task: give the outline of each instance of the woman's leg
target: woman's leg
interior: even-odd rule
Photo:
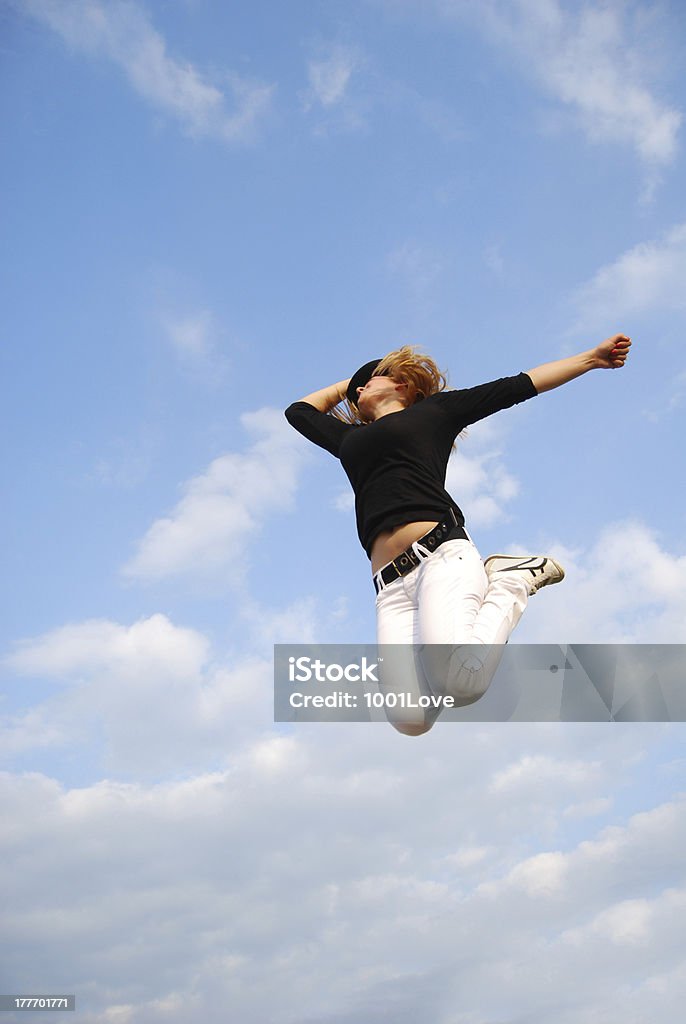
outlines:
[[[386,717],[399,732],[409,735],[418,735],[430,730],[440,712],[434,707],[406,707],[407,702],[421,703],[421,698],[432,698],[433,694],[428,684],[419,659],[416,590],[417,579],[416,570],[407,576],[398,579],[377,595],[376,605],[379,664],[379,688],[385,699]]]
[[[401,701],[407,698],[417,703],[422,698],[451,695],[459,706],[473,703],[484,694],[494,675],[509,637],[519,620],[528,600],[528,585],[516,575],[503,575],[492,582],[488,579],[479,552],[470,540],[447,541],[422,562],[412,573],[395,581],[377,596],[377,640],[380,647],[380,690],[385,695],[387,716],[397,730],[413,736],[429,730],[441,712],[433,705],[423,709],[402,707]]]
[[[527,582],[515,575],[503,575],[490,583],[476,547],[468,540],[447,541],[419,567],[417,593],[417,642],[422,644],[421,662],[434,690],[452,695],[460,705],[472,703],[481,697],[492,680],[510,635],[519,621],[528,601]]]
[[[526,581],[514,575],[503,575],[492,582],[488,579],[480,554],[472,542],[465,540],[447,541],[416,570],[419,574],[417,594],[417,633],[419,642],[441,644],[505,644],[519,621],[528,601],[528,589]]]

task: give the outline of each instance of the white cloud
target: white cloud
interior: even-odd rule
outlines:
[[[235,586],[242,581],[249,556],[249,545],[259,534],[265,520],[277,507],[283,512],[293,507],[298,471],[307,456],[298,436],[286,422],[281,412],[271,408],[242,415],[241,423],[256,439],[247,452],[226,454],[214,460],[205,472],[189,481],[184,487],[185,495],[169,515],[155,521],[140,542],[136,555],[124,568],[124,575],[141,580],[159,579],[181,574],[187,574],[226,579],[227,585]]]
[[[498,1007],[507,1005],[510,1018],[532,1021],[670,1021],[673,1001],[683,997],[685,803],[676,797],[565,842],[541,842],[543,820],[560,821],[561,794],[572,789],[581,801],[600,793],[634,795],[644,769],[630,764],[637,746],[651,743],[647,729],[596,734],[544,729],[462,731],[456,747],[454,726],[434,733],[430,749],[380,728],[326,726],[286,735],[266,734],[232,750],[226,768],[148,786],[111,780],[69,789],[38,773],[0,775],[2,870],[11,880],[2,920],[8,949],[4,970],[20,984],[38,971],[49,986],[68,974],[85,1024],[103,1020],[177,1024],[190,1019],[224,1021],[227,1004],[246,1024],[373,1021],[430,1019],[440,1024],[500,1018]],[[529,748],[561,762],[532,806],[489,784]],[[565,779],[563,768],[585,746],[596,766],[595,778]],[[632,1003],[623,988],[630,975]]]
[[[297,599],[284,608],[271,608],[242,594],[240,613],[244,625],[245,635],[249,635],[255,643],[266,649],[277,643],[322,643],[329,630],[334,630],[331,643],[348,617],[348,602],[344,596],[330,604],[320,605],[315,595]]]
[[[270,728],[273,718],[273,643],[321,643],[324,630],[338,631],[349,615],[345,598],[321,608],[313,597],[300,599],[285,607],[268,607],[243,594],[234,614],[230,633],[220,650],[214,650],[207,636],[199,630],[178,626],[160,612],[128,625],[103,618],[68,624],[20,642],[2,660],[2,667],[18,679],[28,678],[53,687],[48,696],[22,712],[0,716],[0,750],[5,763],[41,750],[61,751],[87,747],[88,758],[103,758],[107,769],[123,776],[159,777],[170,771],[175,775],[222,764],[239,743]]]
[[[645,899],[639,900],[626,900],[600,913],[586,928],[571,930],[565,936],[566,941],[573,943],[587,941],[591,936],[617,944],[646,944],[651,936],[651,919],[655,914],[655,909],[651,902]],[[676,901],[677,907],[681,904],[681,913],[686,899],[686,893],[679,895]]]
[[[686,641],[686,554],[665,550],[656,533],[640,522],[618,521],[603,529],[596,542],[584,550],[572,551],[553,541],[543,545],[547,553],[559,559],[566,571],[565,580],[559,585],[543,590],[535,599],[535,614],[525,614],[513,638],[518,643],[549,643],[678,644]],[[514,543],[511,550],[526,551],[526,546]]]
[[[445,859],[445,865],[456,868],[461,871],[468,870],[483,863],[487,858],[495,853],[493,847],[466,846],[459,849],[453,854],[448,855]]]
[[[589,801],[571,805],[565,808],[564,813],[565,817],[574,819],[600,815],[610,810],[611,804],[611,800],[606,797],[598,797]]]
[[[232,96],[233,110],[229,109],[225,93],[217,86],[208,82],[192,64],[168,55],[164,38],[151,25],[145,10],[129,0],[69,0],[21,0],[21,9],[53,29],[74,50],[110,60],[122,70],[135,91],[153,106],[176,117],[191,135],[217,137],[228,142],[244,141],[252,136],[258,119],[267,109],[273,90],[272,86],[247,81],[234,73],[225,74]]]
[[[409,119],[415,119],[447,143],[464,137],[464,129],[461,121],[450,106],[435,98],[426,96],[403,81],[389,78],[370,62],[359,46],[339,44],[318,47],[320,52],[307,63],[308,87],[300,94],[304,111],[314,117],[315,131],[320,134],[338,130],[351,131],[365,130],[374,111],[382,111],[383,118],[398,117],[406,125]]]
[[[522,793],[523,789],[530,790],[529,796],[543,783],[549,781],[552,775],[557,776],[559,781],[568,783],[570,787],[576,787],[580,781],[597,777],[598,765],[585,761],[567,761],[542,755],[525,755],[517,761],[510,764],[504,769],[495,774],[491,783],[493,790],[499,792]]]
[[[615,893],[622,892],[622,898],[634,898],[636,888],[640,889],[651,868],[662,872],[661,877],[671,877],[676,864],[677,850],[686,837],[686,803],[681,799],[635,815],[626,826],[605,826],[594,839],[585,840],[568,852],[552,851],[537,854],[519,861],[502,879],[482,885],[481,889],[490,899],[506,899],[509,892],[517,902],[522,894],[539,897],[554,896],[571,906],[576,899],[610,904],[610,908],[616,908]],[[623,876],[624,888],[617,884],[617,875]]]
[[[193,359],[205,357],[209,355],[213,347],[213,338],[216,331],[211,313],[207,310],[201,310],[194,313],[174,318],[168,317],[164,319],[164,325],[171,343],[179,355]]]
[[[351,77],[360,65],[360,57],[356,50],[342,45],[334,45],[324,57],[311,60],[308,65],[308,75],[309,89],[306,95],[306,110],[315,104],[328,109],[340,103],[345,99]]]
[[[355,498],[353,490],[349,487],[338,492],[332,502],[332,507],[338,511],[347,514],[354,510],[355,506]]]
[[[309,116],[315,135],[321,135],[340,132],[358,132],[367,128],[369,111],[376,100],[374,86],[362,76],[368,62],[359,47],[339,43],[319,44],[316,54],[308,60],[307,71],[308,86],[300,94],[302,109]]]
[[[469,19],[493,41],[519,60],[529,74],[536,77],[551,96],[575,112],[586,135],[593,142],[629,144],[647,165],[654,167],[666,165],[674,159],[682,115],[651,91],[650,76],[659,70],[646,41],[650,26],[638,11],[633,21],[631,6],[613,1],[601,4],[566,5],[557,0],[486,0],[477,4],[468,4],[461,0],[436,0],[439,11],[450,18]]]
[[[64,626],[20,644],[4,661],[5,667],[18,676],[54,682],[55,693],[27,711],[6,717],[2,724],[2,748],[5,759],[43,748],[67,748],[104,742],[103,750],[88,750],[89,756],[104,755],[107,768],[127,774],[179,772],[224,759],[227,740],[246,734],[271,708],[271,658],[229,654],[218,662],[212,660],[209,642],[201,632],[175,625],[164,615],[156,614],[129,625],[98,619]]]
[[[539,854],[518,865],[509,873],[507,881],[510,886],[521,889],[527,896],[534,898],[554,897],[560,895],[565,889],[567,882],[567,868],[565,856],[558,852],[551,852]],[[486,885],[483,891],[491,891]]]
[[[485,528],[507,519],[506,506],[519,492],[519,481],[507,470],[502,457],[502,429],[498,424],[484,422],[473,425],[468,429],[466,440],[460,441],[449,462],[446,478],[446,487],[449,493],[459,494],[462,508],[469,511],[469,521],[473,528]],[[465,455],[464,446],[471,453]]]
[[[574,305],[578,312],[574,330],[597,329],[600,325],[629,323],[632,317],[652,311],[667,311],[682,313],[686,308],[686,224],[678,224],[665,233],[662,238],[639,243],[620,255],[617,259],[598,270],[591,280],[578,289],[573,298]]]
[[[165,616],[158,614],[128,627],[106,620],[94,620],[58,628],[34,640],[21,642],[9,661],[10,666],[24,673],[32,673],[57,678],[67,675],[79,676],[83,672],[109,671],[118,677],[132,673],[136,676],[160,671],[173,677],[183,676],[200,670],[207,657],[207,640],[195,631],[173,626]]]

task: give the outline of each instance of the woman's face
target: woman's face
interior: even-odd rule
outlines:
[[[403,385],[386,376],[373,376],[365,386],[357,389],[357,403],[359,411],[363,416],[367,416],[384,401],[395,399],[402,403],[404,396]]]

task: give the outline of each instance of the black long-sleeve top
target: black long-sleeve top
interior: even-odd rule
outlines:
[[[294,402],[285,412],[288,422],[308,439],[328,451],[340,460],[354,490],[358,536],[369,557],[378,533],[408,522],[440,520],[449,507],[454,510],[460,524],[464,525],[463,512],[444,488],[447,465],[455,438],[466,426],[535,396],[537,392],[530,378],[525,372],[466,389],[439,392],[400,411],[387,414],[370,423],[361,425],[347,424],[305,402]]]

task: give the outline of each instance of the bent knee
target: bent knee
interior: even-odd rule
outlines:
[[[492,672],[480,658],[470,655],[470,656],[453,661],[447,687],[448,693],[455,699],[459,706],[465,706],[475,702],[482,697],[490,685],[492,678]]]
[[[484,696],[490,684],[490,680],[478,679],[473,677],[467,678],[463,678],[456,680],[452,680],[448,688],[449,695],[454,699],[456,707],[464,707],[476,702]]]
[[[432,727],[434,723],[413,724],[394,722],[393,725],[396,730],[404,735],[413,736],[421,735],[429,731]]]

